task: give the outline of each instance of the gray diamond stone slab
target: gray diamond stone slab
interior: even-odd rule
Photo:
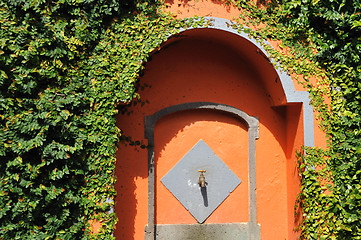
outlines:
[[[190,213],[199,223],[203,223],[212,213],[229,195],[241,182],[241,181],[228,167],[213,151],[202,139],[160,180],[164,185],[178,200]],[[207,170],[204,174],[206,183],[206,187],[201,188],[198,183],[200,174],[197,170]]]

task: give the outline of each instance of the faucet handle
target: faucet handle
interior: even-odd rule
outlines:
[[[206,185],[205,178],[203,174],[203,173],[207,171],[205,170],[198,170],[199,173],[200,171],[200,176],[198,182],[198,183],[200,186],[200,187],[204,188]]]

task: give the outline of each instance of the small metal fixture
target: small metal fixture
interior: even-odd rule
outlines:
[[[203,174],[204,172],[205,174],[206,170],[198,170],[199,173],[200,171],[200,175],[198,183],[200,186],[200,187],[204,188],[206,185],[205,178]]]

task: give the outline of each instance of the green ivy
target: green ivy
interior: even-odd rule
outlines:
[[[137,98],[136,83],[149,56],[160,48],[161,44],[182,27],[209,25],[203,18],[178,20],[162,11],[163,3],[156,0],[61,0],[53,1],[31,0],[0,0],[0,239],[113,239],[112,233],[117,220],[115,213],[111,211],[116,193],[114,189],[115,152],[120,138],[125,139],[137,145],[141,144],[121,134],[115,123],[119,107]],[[251,37],[261,40],[280,40],[281,44],[278,49],[267,48],[271,56],[288,72],[303,76],[299,81],[309,90],[313,106],[317,111],[322,127],[329,137],[328,149],[308,148],[298,155],[301,181],[301,192],[298,198],[296,213],[301,214],[302,222],[297,228],[304,239],[361,239],[361,210],[360,111],[361,67],[359,53],[361,49],[360,1],[323,0],[257,1],[226,1],[242,10],[237,23],[230,26],[247,32]],[[89,223],[94,219],[103,224],[99,233],[93,234]],[[331,97],[331,107],[325,103],[324,97]],[[318,84],[312,83],[311,78],[318,79]]]
[[[303,76],[302,84],[310,91],[311,102],[317,112],[321,127],[326,133],[329,140],[327,149],[307,148],[299,155],[299,166],[301,182],[301,190],[296,207],[296,214],[301,213],[301,222],[297,229],[300,233],[300,239],[361,239],[361,184],[361,140],[360,136],[361,108],[361,66],[360,62],[361,38],[361,1],[329,0],[324,1],[312,0],[297,0],[259,2],[255,4],[243,1],[235,1],[235,5],[244,11],[239,22],[253,27],[252,36],[262,39],[281,40],[280,49],[269,49],[269,53],[286,70],[290,73],[295,73]],[[318,79],[318,84],[311,83],[311,78]],[[331,98],[331,104],[326,104],[325,98]],[[258,27],[261,22],[267,27]]]
[[[176,27],[177,22],[170,16],[157,13],[158,5],[151,1],[114,1],[110,0],[76,1],[61,0],[57,1],[16,1],[0,1],[0,125],[0,239],[112,239],[112,232],[117,219],[114,212],[110,212],[113,202],[108,199],[113,199],[116,193],[113,186],[114,180],[115,153],[121,131],[114,125],[118,106],[128,102],[136,96],[134,84],[143,65],[151,52],[159,46]],[[92,234],[89,223],[94,218],[104,226],[98,234]]]

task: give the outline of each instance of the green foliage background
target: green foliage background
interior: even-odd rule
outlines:
[[[111,239],[116,217],[110,210],[115,192],[113,187],[114,179],[115,152],[120,134],[115,124],[118,106],[128,102],[136,96],[134,84],[142,67],[142,63],[149,55],[170,33],[167,29],[175,29],[178,23],[166,15],[159,15],[156,10],[157,6],[151,1],[138,2],[134,1],[91,0],[87,1],[43,1],[0,1],[0,76],[0,177],[0,239]],[[103,230],[97,235],[90,235],[89,222],[94,217],[103,223]]]
[[[245,10],[245,16],[249,17],[245,23],[250,22],[255,26],[260,22],[266,23],[267,27],[258,29],[253,35],[265,39],[282,40],[279,51],[270,50],[271,55],[290,73],[295,73],[303,76],[302,83],[307,87],[311,97],[311,102],[317,112],[321,128],[326,132],[328,139],[328,149],[312,148],[307,148],[299,152],[299,170],[301,181],[301,189],[295,209],[295,214],[301,212],[301,221],[296,229],[300,232],[300,239],[361,239],[361,140],[360,136],[361,108],[361,63],[360,59],[361,41],[361,4],[359,0],[354,1],[340,0],[292,0],[288,1],[277,1],[259,2],[252,4],[242,1],[236,1],[237,6]],[[310,78],[318,79],[318,84],[311,84]],[[331,104],[324,103],[327,99],[331,99]]]
[[[126,104],[137,97],[135,84],[150,54],[181,27],[204,23],[202,18],[195,21],[177,20],[160,10],[163,4],[155,0],[62,0],[54,1],[32,0],[0,0],[0,239],[112,239],[112,232],[117,219],[111,209],[116,192],[113,187],[115,154],[121,131],[114,125],[119,106]],[[298,227],[302,239],[361,239],[361,184],[360,110],[361,68],[359,53],[361,49],[361,5],[359,1],[318,0],[251,2],[253,1],[227,1],[242,11],[235,29],[247,24],[257,31],[246,29],[252,38],[282,40],[279,50],[269,49],[271,56],[290,72],[305,76],[300,80],[310,92],[313,105],[318,112],[323,128],[329,137],[329,149],[309,148],[299,154],[300,175],[302,184],[296,210],[301,212],[302,220]],[[98,234],[91,234],[89,221],[95,218],[104,226]],[[324,97],[331,97],[331,107],[325,104]],[[317,78],[320,84],[311,84],[309,77]],[[260,27],[259,23],[265,23],[267,27]]]

